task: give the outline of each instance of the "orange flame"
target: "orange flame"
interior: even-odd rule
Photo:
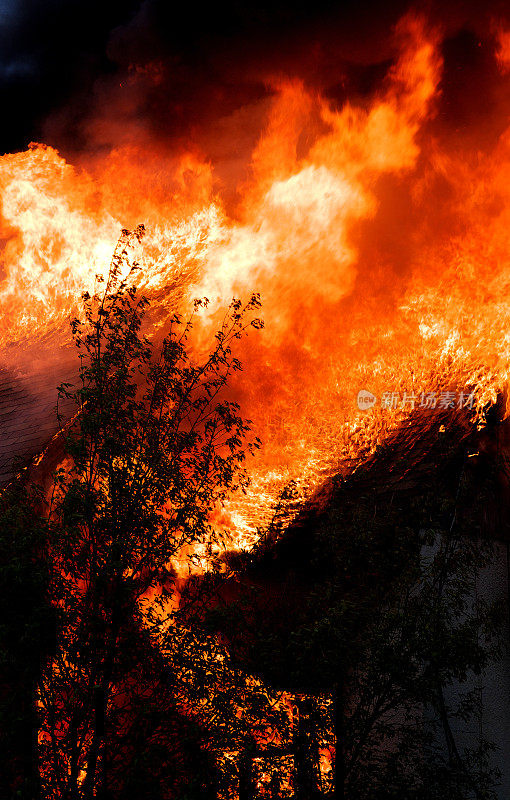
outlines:
[[[62,332],[82,289],[93,289],[95,274],[105,270],[121,228],[143,221],[148,231],[142,254],[142,285],[163,317],[193,297],[207,295],[214,303],[202,323],[205,332],[214,330],[216,310],[232,297],[261,292],[266,330],[244,342],[242,379],[231,390],[265,444],[252,466],[252,492],[229,507],[234,543],[240,547],[253,541],[256,526],[288,480],[297,479],[304,497],[341,461],[368,453],[410,410],[359,412],[354,401],[358,390],[424,393],[454,386],[476,391],[477,403],[482,406],[507,384],[509,359],[510,273],[507,267],[510,231],[510,127],[490,154],[455,152],[433,121],[441,77],[440,36],[416,16],[407,16],[395,31],[400,53],[381,90],[369,100],[336,108],[330,100],[293,79],[275,79],[267,123],[252,154],[249,177],[238,179],[236,204],[228,200],[212,163],[195,150],[167,158],[154,147],[124,145],[106,155],[92,155],[84,168],[71,166],[54,150],[41,144],[0,159],[1,233],[0,346],[31,347],[49,333]],[[508,33],[501,32],[496,47],[501,73],[508,72]],[[409,222],[399,230],[398,219]]]

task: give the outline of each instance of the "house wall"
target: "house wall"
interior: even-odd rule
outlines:
[[[451,720],[451,726],[459,752],[464,746],[476,747],[481,737],[493,742],[497,748],[492,757],[492,764],[501,771],[501,784],[498,791],[499,800],[507,800],[510,796],[510,647],[510,629],[508,613],[505,613],[502,632],[504,649],[503,658],[492,663],[482,676],[471,681],[470,686],[481,691],[482,713],[468,723]],[[495,542],[495,559],[491,566],[480,571],[477,577],[474,603],[478,597],[488,600],[502,600],[506,609],[510,610],[509,598],[510,546],[503,542]],[[451,686],[445,693],[445,699],[448,704],[454,705],[459,692],[459,686]]]

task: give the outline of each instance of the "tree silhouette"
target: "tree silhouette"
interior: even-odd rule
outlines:
[[[138,265],[129,262],[129,245],[144,235],[141,226],[132,235],[125,231],[117,247],[102,293],[83,296],[85,320],[73,320],[72,330],[80,361],[78,385],[62,384],[59,396],[75,406],[76,417],[65,433],[66,463],[58,471],[49,511],[53,523],[51,595],[62,616],[55,655],[40,684],[41,748],[45,797],[81,798],[116,796],[122,789],[119,743],[144,702],[160,719],[166,710],[169,723],[176,714],[175,692],[160,674],[170,675],[173,666],[152,653],[144,664],[143,652],[175,638],[176,588],[176,561],[192,564],[198,551],[211,554],[219,544],[211,515],[232,491],[245,489],[248,480],[244,464],[246,455],[259,445],[257,439],[250,440],[250,424],[240,416],[238,405],[221,396],[229,378],[242,367],[231,351],[235,341],[263,323],[253,316],[261,304],[254,294],[246,305],[233,300],[205,360],[193,360],[190,339],[195,315],[208,301],[198,301],[188,322],[173,314],[163,341],[157,347],[142,332],[148,301],[139,295],[134,282]]]

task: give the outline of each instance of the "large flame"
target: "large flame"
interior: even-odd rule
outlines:
[[[237,545],[249,544],[262,515],[288,480],[298,480],[303,496],[316,488],[327,472],[372,450],[412,409],[359,411],[354,400],[359,390],[419,393],[452,388],[474,390],[480,408],[505,386],[508,378],[510,295],[510,127],[490,153],[455,151],[437,126],[432,129],[441,78],[440,37],[419,18],[408,15],[395,32],[400,52],[377,95],[356,104],[347,102],[341,108],[295,79],[274,78],[272,103],[251,160],[249,175],[239,177],[234,201],[219,180],[213,163],[195,150],[168,157],[143,141],[84,159],[79,167],[67,163],[54,149],[41,145],[0,158],[1,234],[0,344],[7,355],[16,344],[17,359],[50,334],[62,337],[81,291],[93,289],[96,272],[104,272],[121,229],[143,222],[147,230],[142,252],[142,284],[160,313],[159,320],[194,297],[207,295],[213,302],[202,328],[211,334],[216,323],[215,309],[224,308],[231,297],[261,292],[266,330],[243,341],[243,378],[231,389],[265,445],[251,466],[253,481],[251,494],[230,506],[228,522]],[[496,59],[502,74],[509,73],[510,33],[501,29],[495,42]]]

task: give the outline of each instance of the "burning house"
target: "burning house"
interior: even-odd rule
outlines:
[[[460,780],[453,797],[482,797],[484,779],[504,798],[510,790],[510,667],[503,643],[508,636],[508,433],[509,323],[510,17],[505,7],[372,6],[367,18],[353,7],[215,9],[197,21],[183,8],[173,18],[160,0],[83,12],[73,51],[64,35],[72,21],[60,8],[35,2],[31,14],[13,3],[0,12],[0,93],[20,111],[4,130],[0,170],[0,482],[5,488],[17,474],[42,486],[42,505],[51,495],[55,470],[72,470],[65,437],[81,420],[68,395],[55,414],[57,384],[78,385],[80,364],[70,326],[104,282],[114,252],[121,279],[134,282],[149,302],[140,330],[158,349],[176,313],[187,319],[196,298],[208,298],[195,315],[187,344],[191,361],[200,364],[222,326],[231,299],[260,295],[262,322],[249,318],[221,363],[234,365],[220,387],[231,411],[239,408],[262,445],[245,454],[250,483],[237,492],[218,491],[208,521],[215,543],[185,541],[142,594],[144,612],[125,632],[152,669],[148,707],[158,692],[167,700],[155,747],[177,753],[165,777],[140,762],[139,781],[151,774],[153,797],[178,797],[191,772],[189,752],[226,780],[217,797],[370,796],[365,779],[409,773],[410,763],[424,767],[410,797],[439,797],[443,780]],[[143,717],[136,675],[145,674],[141,656],[117,682],[115,703],[94,683],[95,731],[72,767],[49,736],[38,740],[74,779],[74,797],[95,797],[94,776],[107,762],[104,730],[127,698],[138,700],[118,749],[136,761],[136,721]],[[148,630],[165,590],[181,612],[177,656],[189,666],[188,685],[178,691],[168,672],[172,636],[157,641]],[[391,668],[392,704],[386,715],[374,712],[374,693],[364,706],[369,676],[386,674],[383,653]],[[187,604],[202,597],[195,639]],[[215,702],[209,707],[193,675],[200,674]],[[73,663],[70,650],[63,655],[58,677]],[[436,662],[427,650],[427,636],[434,637]],[[196,665],[199,650],[215,668]],[[436,775],[436,795],[422,788]],[[64,784],[51,787],[55,798],[65,796]],[[54,76],[68,62],[69,76]],[[358,732],[375,715],[364,736]]]

